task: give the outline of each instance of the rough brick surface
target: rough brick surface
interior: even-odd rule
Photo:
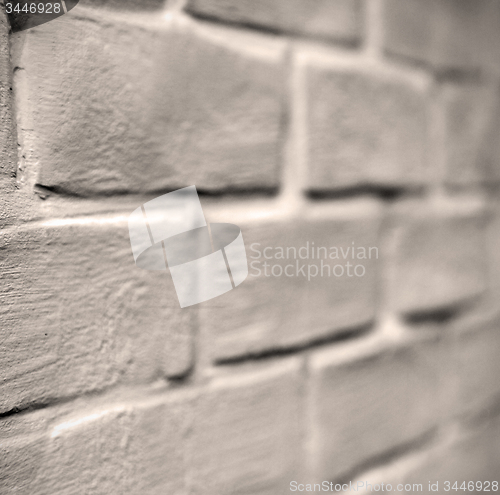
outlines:
[[[446,493],[443,481],[498,480],[500,457],[500,359],[500,138],[500,0],[82,0],[67,16],[12,35],[0,12],[0,495],[278,495],[292,492],[291,480],[304,483],[360,481],[423,484],[423,490],[394,488],[393,493],[426,493],[429,480],[440,483],[439,493]],[[232,223],[242,228],[250,274],[236,289],[196,306],[180,309],[170,273],[142,270],[134,265],[126,219],[133,210],[162,193],[196,184],[208,223]]]
[[[39,161],[39,182],[42,186],[77,194],[109,193],[171,189],[196,184],[199,189],[276,188],[280,149],[280,124],[282,117],[282,78],[280,64],[284,46],[270,39],[194,26],[190,22],[170,23],[152,14],[146,19],[147,25],[126,22],[118,23],[111,16],[106,22],[95,15],[90,19],[68,15],[28,33],[18,61],[26,71],[30,98],[35,98],[41,104],[20,109],[22,118],[33,123],[35,130],[25,137],[35,151],[32,160]]]
[[[144,493],[153,495],[159,493],[184,494],[184,474],[183,441],[190,416],[186,412],[189,400],[173,396],[165,399],[142,399],[143,403],[134,399],[106,404],[99,403],[89,406],[80,401],[77,413],[67,406],[57,407],[32,414],[29,420],[12,420],[2,427],[2,451],[8,455],[1,457],[5,461],[0,478],[1,494],[34,493],[38,495],[85,493],[119,495],[126,493]]]
[[[161,493],[184,494],[184,470],[182,441],[185,431],[184,411],[178,404],[167,403],[137,408],[124,408],[116,407],[107,411],[102,409],[62,421],[54,427],[51,433],[46,454],[47,459],[37,480],[45,489],[44,493],[54,493],[56,487],[64,493],[100,493],[105,494],[142,493],[150,494]]]
[[[377,491],[383,491],[387,493],[415,492],[427,494],[457,491],[493,491],[491,482],[498,479],[499,466],[498,461],[498,449],[500,434],[498,417],[494,417],[466,429],[464,433],[452,432],[426,448],[420,449],[415,453],[411,452],[384,465],[359,475],[352,485],[360,487],[359,493],[363,495]],[[475,490],[469,489],[468,482],[474,482]],[[467,490],[459,490],[463,482],[467,485]],[[481,485],[475,484],[482,481],[482,490],[477,490]],[[457,490],[452,489],[457,481]],[[490,481],[489,487],[483,482]],[[434,488],[429,490],[429,483]],[[379,488],[383,482],[384,489]],[[449,487],[445,482],[450,482]]]
[[[342,66],[323,64],[320,58],[315,64],[315,56],[310,60],[305,52],[298,60],[304,74],[307,103],[307,163],[309,174],[308,185],[311,189],[320,191],[371,186],[394,187],[416,186],[424,181],[426,140],[426,99],[424,87],[398,75],[379,71],[375,68]]]
[[[130,415],[120,409],[95,412],[96,417],[80,414],[66,423],[61,421],[51,432],[47,432],[46,462],[42,465],[37,478],[37,484],[43,489],[37,488],[43,493],[52,493],[58,490],[64,493],[86,492],[91,493],[118,493],[126,491],[131,485],[130,475],[125,464],[125,457],[124,448],[127,444],[127,438],[130,434]]]
[[[479,0],[473,2],[466,0],[385,0],[384,21],[385,47],[389,52],[423,62],[441,70],[475,70],[499,63],[497,55],[491,47],[498,44],[498,27],[500,20],[500,7],[497,1]]]
[[[247,0],[236,2],[228,0],[189,0],[187,8],[190,12],[207,17],[220,19],[231,22],[264,27],[273,30],[311,35],[352,42],[357,41],[361,38],[364,25],[363,17],[364,11],[364,0],[294,0],[290,1],[282,0],[273,0],[269,1],[261,0],[255,1]]]
[[[498,96],[500,92],[497,87],[496,92],[497,98],[491,102],[491,113],[488,114],[488,124],[483,139],[480,156],[480,166],[487,178],[488,184],[494,184],[498,185],[500,182],[500,141],[498,138],[498,131],[500,124],[500,99]]]
[[[238,493],[270,495],[287,491],[290,480],[299,475],[301,467],[301,450],[299,442],[301,433],[300,414],[301,387],[300,378],[301,360],[295,358],[279,363],[246,370],[230,371],[217,377],[201,396],[196,408],[194,425],[188,445],[187,461],[190,470],[187,477],[191,480],[190,494],[227,495]]]
[[[335,348],[321,350],[311,356],[312,397],[311,401],[315,455],[314,459],[318,479],[334,479],[339,476],[345,476],[370,459],[408,443],[429,431],[437,424],[440,413],[439,394],[440,390],[439,369],[439,348],[436,342],[413,343],[406,346],[385,346],[383,342],[368,340],[349,350],[349,344]]]
[[[435,311],[458,306],[477,297],[485,290],[487,285],[484,243],[486,218],[479,212],[456,214],[445,209],[427,208],[413,204],[409,207],[405,207],[403,216],[399,216],[395,239],[394,268],[389,287],[391,305],[398,311],[409,314],[416,314]]]
[[[453,354],[452,376],[455,382],[456,392],[455,400],[452,411],[454,414],[467,413],[478,413],[482,410],[489,407],[497,401],[500,396],[500,386],[497,379],[500,372],[500,362],[498,358],[498,351],[500,347],[500,326],[498,317],[488,324],[469,323],[467,328],[455,333],[455,340],[450,350]]]
[[[7,367],[3,374],[1,410],[9,410],[16,406],[108,387],[119,382],[141,382],[184,373],[191,365],[191,328],[195,314],[179,309],[173,286],[165,272],[147,272],[136,267],[131,252],[126,222],[115,223],[30,228],[2,233],[0,240],[4,255],[0,261],[2,296],[3,345],[0,349],[1,360]]]
[[[8,35],[9,26],[2,4],[2,9],[0,13],[0,188],[6,180],[11,182],[15,176],[17,163],[17,156],[15,122],[12,105],[12,71],[10,63],[10,59]]]
[[[452,487],[457,480],[459,488],[463,482],[492,481],[498,480],[498,474],[500,470],[499,456],[500,434],[500,422],[497,416],[488,420],[478,427],[432,453],[422,465],[409,474],[405,482],[412,483],[421,483],[425,485],[422,493],[437,493],[427,491],[429,479],[439,483],[439,492],[445,492],[445,481],[451,481]]]
[[[1,419],[0,428],[0,436],[2,440],[0,446],[0,492],[6,495],[22,493],[34,493],[35,481],[43,461],[46,448],[46,437],[45,432],[47,425],[47,418],[42,414],[36,412],[28,416],[9,417]]]
[[[440,95],[440,105],[442,105],[445,141],[443,150],[445,155],[445,182],[452,186],[468,186],[484,182],[495,178],[494,168],[488,165],[486,155],[495,152],[496,140],[490,134],[496,115],[498,104],[497,88],[484,85],[460,84],[448,83],[443,86]]]
[[[127,466],[130,470],[131,492],[143,493],[153,495],[160,493],[186,494],[185,484],[186,466],[186,440],[193,417],[192,399],[181,395],[159,403],[136,409],[132,414],[131,431],[130,440],[126,446]]]
[[[330,219],[312,217],[306,220],[292,219],[285,222],[281,219],[241,223],[249,266],[249,275],[245,283],[221,297],[203,304],[201,311],[201,323],[209,353],[213,359],[223,359],[249,354],[259,354],[271,350],[296,346],[351,330],[357,330],[373,321],[376,309],[375,289],[377,278],[378,231],[380,219],[375,204],[362,204],[362,211],[355,207],[349,215],[349,206],[339,215]],[[317,259],[318,247],[325,247],[329,256],[335,252],[330,248],[338,248],[339,259],[324,259],[324,251],[320,252],[321,259]],[[358,256],[358,247],[365,248],[367,259],[352,259],[352,246]],[[345,276],[335,276],[333,270],[336,265],[342,265]],[[359,276],[354,275],[354,266],[362,264],[365,270],[358,269]],[[321,277],[321,261],[331,269],[324,268]],[[299,258],[307,255],[307,244],[309,248],[309,259]],[[308,265],[312,276],[317,272],[317,276],[308,277]],[[280,259],[281,248],[286,259]],[[343,259],[342,248],[347,257]],[[273,259],[263,259],[270,255]],[[349,268],[351,276],[346,275]],[[369,252],[370,247],[377,249]]]

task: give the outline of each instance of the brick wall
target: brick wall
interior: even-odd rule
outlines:
[[[160,1],[83,0],[68,15],[28,31],[11,34],[4,14],[0,14],[0,494],[290,494],[290,482],[423,483],[453,481],[492,481],[500,479],[500,130],[500,0],[214,0]],[[316,278],[254,275],[228,294],[199,305],[180,310],[169,274],[141,270],[133,265],[126,219],[137,206],[165,192],[196,184],[208,221],[239,224],[252,262],[250,246],[376,246],[379,256],[364,261],[366,275]]]

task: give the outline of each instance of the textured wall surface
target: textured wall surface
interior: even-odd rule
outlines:
[[[439,483],[500,480],[500,0],[197,0],[171,1],[83,0],[65,17],[13,35],[2,10],[0,14],[0,494],[276,495],[290,493],[293,483],[349,482],[402,484]],[[240,287],[211,301],[181,310],[169,273],[143,271],[133,264],[126,218],[138,206],[160,194],[195,184],[208,221],[240,225],[250,262],[254,261],[251,244],[262,248],[317,246],[376,247],[377,256],[363,260],[364,276],[278,276],[252,273]],[[287,260],[271,260],[283,270]]]

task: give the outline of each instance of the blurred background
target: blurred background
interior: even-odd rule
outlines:
[[[497,491],[500,474],[500,0],[146,0],[81,0],[66,16],[13,34],[2,3],[0,30],[0,494],[274,495],[301,491],[418,492]],[[169,271],[144,271],[134,264],[127,221],[134,209],[163,194],[191,185],[197,188],[207,223],[235,223],[242,231],[250,272],[243,284],[213,300],[181,309]]]

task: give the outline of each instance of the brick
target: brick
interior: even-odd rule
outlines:
[[[15,118],[13,114],[12,95],[12,70],[10,62],[9,43],[9,25],[3,7],[0,16],[0,188],[2,188],[4,182],[10,183],[15,180],[17,165],[17,147]]]
[[[82,195],[167,190],[194,184],[201,190],[272,188],[277,187],[281,136],[284,43],[268,36],[247,34],[215,27],[200,26],[188,20],[168,19],[162,14],[148,14],[143,21],[133,16],[118,16],[101,10],[97,12],[79,7],[79,15],[69,15],[27,33],[18,63],[26,70],[27,95],[37,101],[37,105],[25,104],[20,110],[22,120],[32,123],[32,131],[26,131],[24,138],[34,151],[30,161],[39,163],[38,183],[53,190]]]
[[[472,2],[464,0],[385,0],[384,16],[385,48],[390,53],[417,60],[440,70],[476,70],[493,65],[498,67],[498,58],[492,47],[498,45],[498,33],[500,25],[500,5],[494,0],[479,0]]]
[[[131,430],[131,419],[129,413],[123,410],[103,409],[86,414],[81,412],[65,422],[61,422],[48,432],[47,448],[45,454],[45,460],[37,480],[37,492],[45,494],[54,493],[123,493],[131,488],[132,482],[128,468],[125,450]]]
[[[437,493],[429,489],[430,482],[434,487],[438,482],[438,493],[445,492],[445,481],[450,481],[452,487],[456,480],[460,486],[463,482],[492,481],[498,479],[498,442],[499,436],[498,419],[493,418],[477,428],[463,432],[455,432],[451,435],[438,437],[437,442],[430,443],[420,450],[398,458],[391,463],[362,474],[353,482],[354,486],[358,481],[363,484],[363,489],[359,491],[364,494],[376,491],[375,484],[384,483],[384,492],[393,493],[410,492],[417,492],[425,494]],[[403,488],[408,484],[412,487],[407,490]],[[372,484],[372,489],[366,487],[367,483]],[[392,492],[386,485],[391,484]],[[398,483],[403,485],[398,491]]]
[[[2,494],[7,495],[21,493],[36,493],[32,491],[36,485],[35,480],[40,465],[43,458],[42,443],[39,438],[25,437],[21,436],[12,441],[3,441],[0,450],[1,458],[0,465],[2,469],[2,473],[0,476],[0,488]]]
[[[4,180],[0,179],[0,230],[10,225],[13,225],[23,218],[30,217],[33,213],[33,209],[31,208],[33,204],[32,198],[22,197],[17,193],[15,179],[10,178]]]
[[[185,477],[186,473],[185,458],[186,454],[188,429],[193,420],[193,403],[191,397],[179,394],[161,402],[151,404],[135,410],[132,416],[132,428],[129,443],[127,447],[128,464],[131,471],[132,486],[130,493],[135,491],[142,493],[153,495],[160,493],[185,494]]]
[[[500,98],[498,98],[498,87],[497,89],[497,98],[491,102],[491,113],[489,113],[489,120],[481,148],[480,159],[480,166],[484,171],[488,184],[498,185],[500,182],[500,141],[498,137],[498,131],[500,124]]]
[[[321,0],[295,0],[289,1],[281,0],[263,1],[265,0],[232,2],[228,0],[188,0],[187,11],[205,17],[221,19],[228,22],[267,28],[272,30],[303,34],[351,42],[358,42],[362,37],[364,25],[364,2],[360,0],[339,0],[335,1]]]
[[[77,399],[73,402],[19,415],[15,414],[1,421],[0,428],[2,434],[0,487],[2,494],[31,493],[46,495],[57,493],[88,493],[105,494],[142,493],[151,494],[164,493],[185,494],[184,440],[191,417],[190,413],[192,397],[186,394],[160,393],[155,396],[130,391],[119,399],[111,395],[85,401]]]
[[[296,358],[269,365],[254,366],[241,370],[231,368],[218,374],[202,394],[195,410],[194,424],[188,444],[187,464],[189,468],[188,477],[191,481],[189,494],[226,495],[237,493],[270,495],[287,491],[291,480],[300,475],[301,458],[300,453],[300,374],[301,360]]]
[[[309,172],[308,187],[315,191],[324,191],[366,187],[416,187],[424,182],[426,139],[426,83],[418,78],[414,79],[367,65],[359,66],[325,58],[303,52],[297,60],[298,70],[303,71],[304,89],[307,101],[307,155],[306,159]]]
[[[467,212],[454,211],[447,207],[426,207],[412,202],[403,208],[398,216],[395,238],[395,251],[392,255],[392,273],[389,279],[389,297],[391,306],[396,310],[407,315],[419,314],[457,307],[480,296],[487,287],[484,241],[486,221],[485,217],[479,210]]]
[[[445,491],[445,481],[450,481],[452,486],[457,481],[459,487],[463,482],[492,481],[498,480],[500,469],[499,459],[500,431],[498,418],[492,418],[474,430],[469,431],[433,452],[420,467],[414,470],[412,474],[408,475],[406,482],[411,483],[418,482],[424,485],[423,493],[437,493],[428,491],[428,480],[439,483],[439,493]]]
[[[442,88],[440,94],[440,105],[443,113],[445,138],[444,147],[445,173],[445,182],[451,186],[468,187],[484,183],[492,179],[494,174],[488,173],[485,156],[485,148],[491,148],[487,141],[490,127],[495,115],[495,109],[498,105],[498,98],[494,96],[492,88],[484,85],[461,84],[447,83]]]
[[[246,248],[250,275],[240,286],[218,298],[201,304],[200,319],[205,351],[213,361],[248,355],[258,355],[271,350],[291,348],[348,331],[357,330],[371,323],[375,315],[378,256],[378,234],[380,218],[376,203],[369,202],[358,205],[340,204],[337,210],[329,208],[330,219],[313,214],[310,218],[274,218],[237,221],[231,216],[232,209],[228,206],[227,213],[219,220],[239,223]],[[352,260],[352,251],[346,251],[353,247],[365,247],[367,259],[371,255],[371,259]],[[317,248],[326,248],[328,257],[336,253],[329,248],[337,248],[339,259],[324,259],[324,250],[319,253],[323,259],[317,259]],[[354,266],[362,264],[365,270],[358,269],[359,276],[354,275]],[[340,268],[336,269],[337,277],[333,273],[335,265],[341,265],[345,273],[342,277]],[[306,256],[307,242],[309,246],[309,259],[299,259],[300,255]],[[308,264],[312,275],[318,270],[318,276],[308,278]],[[321,277],[321,261],[328,266]],[[285,259],[277,258],[281,252],[278,248],[283,248]],[[315,249],[315,259],[311,259],[313,245]],[[347,254],[347,259],[343,259],[341,249]],[[270,261],[263,258],[268,256],[275,256]],[[208,218],[215,221],[207,209]]]
[[[93,493],[106,494],[143,493],[150,494],[163,493],[184,494],[183,437],[186,433],[186,409],[182,402],[174,400],[156,401],[149,404],[117,403],[69,413],[59,419],[47,434],[48,439],[44,462],[37,480],[37,493]]]
[[[352,473],[359,467],[377,457],[420,438],[435,427],[439,420],[440,413],[439,396],[440,385],[439,374],[439,347],[436,342],[411,342],[406,345],[393,345],[373,337],[367,340],[323,349],[312,354],[310,363],[312,424],[313,434],[313,456],[317,479],[332,479]]]
[[[0,396],[1,411],[9,410],[16,406],[103,389],[117,383],[144,383],[161,377],[178,376],[191,367],[191,335],[195,314],[190,311],[182,311],[178,305],[173,286],[166,272],[151,272],[135,267],[131,251],[126,220],[110,218],[90,223],[74,221],[54,223],[4,231],[0,239],[3,256],[0,262],[2,303],[0,313],[3,324],[1,359],[5,367]]]
[[[47,445],[47,438],[45,434],[47,423],[46,415],[36,412],[29,415],[16,415],[2,418],[0,424],[0,492],[5,495],[24,493],[35,493],[36,479],[40,471]]]
[[[455,381],[456,392],[454,406],[452,412],[456,414],[465,413],[478,413],[482,410],[489,408],[500,396],[500,386],[498,382],[498,378],[500,371],[500,362],[498,358],[498,350],[500,346],[500,328],[499,317],[488,323],[477,323],[471,322],[453,334],[453,340],[450,350],[453,356],[453,377]]]

